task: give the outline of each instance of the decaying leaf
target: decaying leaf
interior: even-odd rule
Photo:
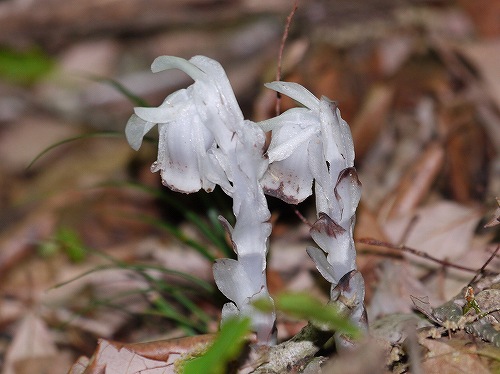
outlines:
[[[101,339],[94,354],[90,360],[84,357],[80,357],[70,370],[68,374],[109,374],[113,373],[128,374],[162,374],[175,373],[175,363],[179,358],[202,352],[213,339],[213,335],[201,335],[186,338],[143,343],[125,344]]]
[[[500,199],[498,198],[496,198],[497,204],[498,204],[498,208],[495,210],[493,218],[484,226],[486,228],[495,226],[500,225]]]
[[[455,373],[489,374],[490,372],[481,361],[474,349],[465,347],[465,343],[462,347],[454,347],[449,344],[438,340],[426,339],[420,343],[429,350],[422,363],[423,372],[430,374]]]
[[[5,359],[4,368],[1,374],[23,374],[34,373],[33,369],[40,373],[47,372],[58,374],[62,374],[65,372],[64,359],[60,354],[56,346],[51,332],[41,318],[32,312],[28,312],[21,321],[13,340],[8,349]]]

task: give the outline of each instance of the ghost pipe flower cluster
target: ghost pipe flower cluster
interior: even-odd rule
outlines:
[[[331,303],[335,304],[359,326],[365,328],[366,320],[364,306],[364,282],[355,265],[355,250],[352,234],[356,210],[360,197],[360,185],[354,165],[354,150],[349,126],[341,117],[336,105],[325,97],[318,99],[303,87],[295,83],[273,82],[266,86],[299,101],[304,107],[291,109],[279,116],[257,124],[244,119],[225,73],[219,63],[206,57],[196,56],[189,60],[163,55],[152,63],[153,72],[176,68],[185,72],[194,80],[193,84],[168,96],[158,108],[136,108],[126,127],[126,136],[133,149],[139,149],[145,134],[157,124],[159,131],[158,160],[152,165],[152,172],[160,171],[163,183],[173,190],[188,193],[203,189],[210,193],[218,184],[233,200],[233,211],[236,221],[234,228],[223,217],[219,218],[231,238],[238,260],[220,259],[214,265],[214,278],[218,288],[232,301],[225,304],[222,313],[223,323],[229,316],[240,315],[250,317],[259,344],[275,344],[275,312],[262,313],[253,307],[253,300],[264,299],[272,303],[266,284],[266,258],[271,226],[269,222],[270,214],[264,193],[278,197],[289,203],[299,203],[312,194],[313,180],[318,218],[311,229],[311,235],[319,248],[309,247],[307,251],[322,275],[332,284]],[[272,140],[264,156],[265,131],[272,130]],[[349,338],[336,335],[339,346],[350,346]]]
[[[354,147],[349,126],[341,117],[340,112],[335,103],[324,97],[318,100],[315,96],[299,84],[283,82],[271,82],[267,87],[290,97],[305,107],[293,108],[274,118],[258,123],[264,131],[272,130],[272,139],[267,152],[270,164],[261,182],[267,194],[274,195],[289,203],[299,203],[312,194],[313,179],[317,212],[317,220],[309,232],[319,248],[308,246],[307,251],[321,274],[332,284],[331,297],[332,304],[338,302],[340,294],[347,295],[353,302],[349,307],[351,320],[360,327],[366,329],[366,315],[363,303],[365,290],[362,276],[356,269],[355,259],[356,255],[352,233],[355,220],[355,212],[361,196],[361,187],[354,165]],[[345,337],[337,336],[337,343],[344,346],[349,345]]]
[[[233,301],[224,305],[222,313],[223,321],[230,316],[239,315],[250,317],[259,344],[275,344],[275,312],[264,313],[255,309],[252,304],[254,300],[263,298],[273,303],[267,289],[265,272],[268,238],[271,232],[270,214],[262,187],[258,184],[269,164],[264,155],[265,134],[256,124],[244,119],[224,70],[218,62],[203,56],[196,56],[188,60],[170,56],[161,56],[152,63],[152,72],[175,68],[185,72],[194,80],[193,84],[168,96],[158,108],[135,108],[135,113],[128,121],[125,132],[129,144],[136,150],[140,147],[143,137],[154,125],[158,124],[159,134],[158,158],[152,167],[152,171],[160,171],[163,183],[173,190],[188,193],[195,192],[202,188],[209,192],[218,184],[233,200],[233,212],[236,218],[235,228],[220,216],[221,221],[231,237],[237,260],[223,259],[217,260],[213,268],[215,281],[222,293]]]

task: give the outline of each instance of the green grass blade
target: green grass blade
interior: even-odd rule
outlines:
[[[173,275],[186,280],[195,285],[199,287],[208,293],[214,293],[215,289],[212,284],[190,274],[186,273],[165,268],[161,266],[152,265],[136,264],[129,264],[123,266],[123,268],[132,270],[137,271],[141,271],[154,270],[169,275]],[[189,286],[189,289],[192,289],[192,286]]]
[[[234,257],[234,252],[225,239],[225,232],[222,226],[218,220],[218,214],[215,209],[211,208],[208,209],[208,214],[210,225],[204,222],[199,215],[188,209],[177,200],[159,189],[130,182],[119,182],[117,183],[113,183],[114,186],[121,186],[136,189],[151,195],[163,201],[180,213],[189,221],[194,224],[197,229],[213,244],[223,252],[225,256],[230,258]]]
[[[120,132],[111,131],[107,132],[102,131],[100,132],[96,132],[84,134],[62,140],[51,145],[38,154],[30,163],[26,168],[27,170],[31,168],[31,166],[43,156],[55,148],[67,143],[79,140],[90,138],[96,138],[100,137],[107,138],[119,138],[125,136]]]
[[[212,262],[216,259],[214,255],[208,251],[206,247],[202,244],[197,241],[192,239],[187,236],[178,228],[173,225],[167,223],[159,220],[155,218],[144,215],[139,215],[135,217],[147,223],[155,226],[166,231],[183,243],[196,250],[197,251],[208,260]]]
[[[146,270],[154,270],[162,272],[168,275],[171,275],[179,277],[191,282],[199,286],[209,293],[214,293],[214,288],[211,284],[200,279],[192,275],[185,273],[177,271],[164,268],[159,266],[145,265],[131,265],[118,262],[117,263],[100,265],[90,270],[84,272],[75,277],[63,282],[54,285],[51,289],[59,288],[93,273],[104,270],[117,269],[129,270],[133,271]]]
[[[174,286],[170,285],[163,281],[159,281],[148,274],[144,272],[139,274],[143,277],[159,295],[159,299],[163,300],[163,303],[159,300],[155,300],[155,305],[161,307],[162,312],[166,310],[165,307],[170,305],[168,301],[162,296],[162,292],[167,294],[185,308],[193,315],[199,319],[198,323],[189,319],[191,327],[195,328],[200,332],[207,333],[207,324],[211,319],[208,314],[207,314],[186,296],[184,291],[176,285]],[[175,313],[179,313],[172,307],[169,309]],[[176,320],[186,324],[186,321],[182,322],[178,316]],[[167,316],[171,318],[169,313]]]
[[[101,83],[109,85],[125,96],[127,98],[136,106],[143,107],[150,107],[151,105],[145,100],[141,97],[133,93],[122,84],[115,80],[107,77],[103,77],[94,75],[88,75],[87,77],[92,80]]]
[[[155,315],[159,315],[167,318],[177,323],[182,327],[187,327],[191,330],[195,330],[199,332],[205,332],[202,326],[193,322],[182,313],[178,311],[169,304],[165,299],[161,297],[156,297],[152,302],[155,307],[158,311],[158,313],[153,312],[149,314]]]

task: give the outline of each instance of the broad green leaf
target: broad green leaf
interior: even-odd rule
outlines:
[[[275,297],[275,303],[276,309],[296,318],[308,320],[321,324],[325,324],[333,330],[354,336],[359,336],[360,332],[358,328],[352,324],[349,320],[339,315],[338,311],[332,305],[325,305],[310,295],[303,293],[284,293]],[[272,310],[272,305],[264,300],[256,300],[253,305],[264,312]]]
[[[4,48],[0,48],[0,76],[16,83],[25,84],[30,84],[35,82],[39,79],[46,75],[53,69],[54,63],[46,54],[39,50],[20,51]]]
[[[250,319],[245,318],[243,319],[228,319],[222,326],[217,337],[213,343],[202,356],[198,357],[186,362],[184,368],[184,374],[197,374],[201,373],[208,374],[224,374],[226,371],[226,367],[229,362],[237,358],[243,348],[245,342],[245,338],[250,330]]]

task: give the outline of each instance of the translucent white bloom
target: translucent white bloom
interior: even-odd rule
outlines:
[[[332,284],[336,284],[343,275],[355,268],[355,250],[352,235],[354,216],[360,197],[360,185],[354,166],[354,147],[349,126],[341,117],[336,104],[325,97],[318,99],[300,84],[283,82],[272,82],[265,86],[290,97],[305,106],[288,110],[279,116],[258,124],[266,131],[273,130],[272,139],[267,153],[270,161],[270,166],[262,181],[266,193],[276,196],[290,203],[299,203],[312,194],[312,186],[314,181],[318,220],[311,229],[311,236],[322,250],[307,249],[319,270]]]
[[[341,118],[340,113],[335,104],[325,97],[318,99],[306,89],[297,83],[283,82],[266,83],[267,87],[290,97],[305,106],[301,108],[293,108],[274,118],[258,123],[265,131],[273,130],[272,140],[267,152],[271,166],[261,182],[267,194],[274,195],[289,203],[299,203],[312,194],[312,183],[314,178],[325,189],[334,188],[336,183],[336,177],[342,169],[353,166],[354,156],[354,149],[348,124]],[[325,174],[322,169],[328,163],[330,171]],[[327,208],[322,206],[318,211],[327,212]]]
[[[231,132],[233,125],[243,122],[243,117],[223,68],[215,61],[203,56],[196,56],[188,60],[171,56],[160,56],[152,64],[152,72],[175,68],[185,71],[195,82],[187,88],[177,91],[167,97],[158,108],[135,108],[135,113],[128,122],[125,131],[127,139],[132,148],[139,149],[145,134],[158,123],[159,131],[158,160],[152,166],[152,172],[160,171],[163,183],[171,189],[186,193],[195,192],[202,188],[208,191],[212,191],[216,183],[227,189],[231,187],[218,162],[213,161],[216,144],[221,146],[227,145],[228,137],[223,135]]]
[[[303,87],[295,83],[273,82],[265,86],[290,97],[305,106],[288,110],[279,116],[258,124],[266,131],[273,130],[272,139],[267,153],[271,165],[261,182],[268,194],[276,196],[290,203],[299,203],[312,194],[312,185],[314,180],[316,204],[318,218],[310,230],[311,237],[320,248],[308,247],[307,252],[324,278],[332,284],[331,293],[331,301],[338,300],[340,293],[354,302],[348,307],[350,311],[350,319],[359,326],[366,328],[366,318],[363,304],[364,296],[364,284],[361,274],[356,271],[356,253],[352,234],[355,218],[355,212],[361,196],[361,187],[354,165],[354,147],[349,126],[342,118],[336,104],[325,97],[318,99]],[[339,335],[335,337],[338,345],[347,347],[350,343],[347,337]]]

